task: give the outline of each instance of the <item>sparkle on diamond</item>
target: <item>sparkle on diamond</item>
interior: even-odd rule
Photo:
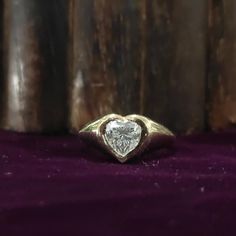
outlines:
[[[105,130],[105,138],[107,142],[114,151],[122,157],[124,157],[129,153],[135,149],[138,145],[141,139],[141,134],[142,130],[140,125],[133,121],[128,121],[118,120],[119,119],[111,121],[106,125]]]

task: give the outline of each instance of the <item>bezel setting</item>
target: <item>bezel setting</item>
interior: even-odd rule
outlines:
[[[106,146],[109,146],[108,151],[114,155],[120,162],[124,162],[126,161],[133,156],[136,155],[136,149],[140,148],[140,146],[142,146],[144,139],[147,135],[147,129],[145,125],[142,121],[135,119],[131,119],[124,117],[115,117],[117,118],[113,118],[109,119],[101,125],[100,134],[101,135]],[[125,125],[132,125],[136,128],[141,129],[136,132],[140,133],[136,135],[138,135],[137,141],[134,145],[130,144],[135,141],[134,140],[129,143],[126,144],[128,150],[122,154],[122,153],[117,150],[116,149],[111,143],[108,139],[107,130],[109,124],[113,124],[111,123],[114,122],[120,123],[120,127],[124,128]],[[120,134],[124,140],[126,135]]]

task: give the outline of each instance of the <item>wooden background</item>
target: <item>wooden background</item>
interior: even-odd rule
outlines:
[[[231,0],[51,0],[0,0],[1,17],[0,40],[0,87],[1,95],[0,104],[1,128],[26,132],[35,132],[76,131],[89,121],[105,114],[113,112],[124,114],[136,113],[143,114],[166,125],[177,133],[188,133],[227,128],[236,125],[236,1]]]

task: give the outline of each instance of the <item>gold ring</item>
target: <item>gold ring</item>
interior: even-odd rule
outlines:
[[[144,151],[153,147],[163,147],[172,143],[175,137],[173,133],[168,129],[162,125],[155,122],[148,118],[144,116],[133,114],[134,115],[123,116],[115,114],[109,114],[85,126],[79,133],[80,136],[93,140],[97,143],[107,151],[120,162],[123,163],[132,158],[139,155],[144,152]]]

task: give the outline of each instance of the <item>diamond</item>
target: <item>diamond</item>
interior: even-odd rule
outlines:
[[[108,144],[113,150],[116,153],[121,157],[124,157],[132,151],[139,145],[141,138],[142,129],[140,125],[133,121],[126,120],[122,120],[116,119],[118,120],[113,120],[107,123],[105,128],[105,132],[104,136],[106,141]]]

